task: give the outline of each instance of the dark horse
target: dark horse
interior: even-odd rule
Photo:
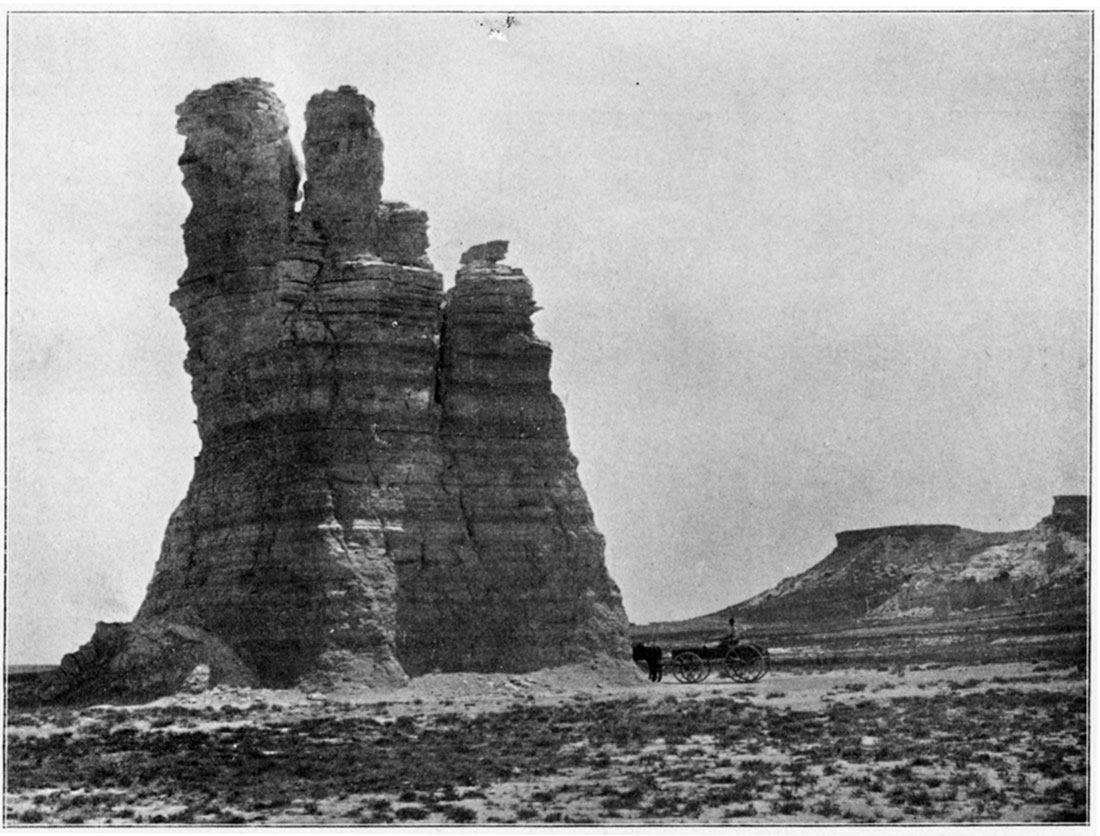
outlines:
[[[661,681],[662,677],[662,669],[661,660],[662,652],[660,647],[647,645],[643,643],[637,643],[633,645],[633,660],[636,662],[645,662],[648,668],[649,676],[650,681]]]

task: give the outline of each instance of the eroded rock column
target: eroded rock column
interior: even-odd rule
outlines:
[[[508,242],[494,241],[468,250],[446,301],[442,334],[439,399],[444,411],[440,434],[447,461],[443,490],[459,503],[466,535],[449,556],[443,554],[429,565],[407,569],[399,564],[399,654],[410,670],[529,670],[572,662],[598,652],[626,656],[626,619],[618,590],[605,569],[603,536],[598,532],[570,450],[563,406],[550,387],[551,348],[534,335],[531,317],[536,310],[531,283],[520,270],[502,264]]]
[[[369,257],[369,236],[381,181],[380,141],[371,121],[369,102],[349,87],[311,100],[305,166],[318,181],[308,184],[305,215],[273,264],[187,277],[171,298],[185,325],[202,448],[189,494],[170,522],[161,557],[139,617],[195,624],[227,641],[267,684],[287,684],[320,670],[367,681],[403,681],[404,673],[395,657],[396,579],[394,560],[408,511],[402,487],[424,456],[431,460],[438,411],[433,402],[442,281],[431,269],[385,263]],[[198,93],[180,126],[194,151],[188,166],[217,169],[226,155],[256,174],[235,184],[241,190],[280,173],[269,156],[248,157],[249,143],[229,148],[204,136],[213,120],[200,111],[212,98]],[[220,201],[238,207],[247,201],[221,184]],[[255,112],[249,86],[236,92],[242,110]],[[196,189],[196,212],[211,201]]]
[[[311,97],[306,110],[306,132],[303,146],[307,177],[303,216],[325,240],[328,254],[335,259],[358,254],[372,242],[375,213],[380,203],[383,178],[383,142],[374,124],[374,104],[352,86],[342,86],[336,91],[326,91]]]
[[[123,647],[130,666],[149,636],[167,636],[158,659],[169,657],[178,637],[203,647],[187,655],[217,674],[270,686],[339,679],[390,685],[430,670],[523,671],[575,661],[591,653],[626,654],[626,615],[603,563],[603,546],[570,454],[562,405],[550,390],[550,348],[532,333],[532,287],[521,271],[502,265],[507,243],[491,242],[468,252],[449,295],[427,257],[427,214],[403,203],[381,200],[382,148],[370,101],[350,86],[314,96],[306,112],[304,208],[295,214],[298,169],[281,104],[264,81],[243,79],[191,94],[178,111],[187,148],[180,162],[193,207],[183,230],[189,265],[170,301],[184,322],[201,450],[188,494],[172,516],[143,606],[128,630],[107,629],[74,660],[83,680],[111,669],[103,656]],[[174,669],[165,684],[188,673]]]
[[[280,258],[289,238],[299,183],[299,169],[288,135],[288,121],[282,104],[268,83],[257,79],[240,79],[190,94],[177,109],[179,130],[187,139],[179,164],[184,174],[183,184],[191,199],[193,207],[184,225],[184,241],[188,264],[185,280],[205,277],[262,265],[272,265]]]

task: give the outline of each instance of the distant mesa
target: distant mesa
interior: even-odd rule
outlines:
[[[923,663],[971,665],[984,662],[1072,663],[1085,672],[1088,660],[1090,546],[1088,539],[1089,496],[1056,496],[1051,514],[1029,529],[1010,532],[982,532],[951,525],[903,525],[839,532],[835,549],[809,569],[780,581],[772,588],[714,612],[674,621],[631,626],[632,640],[667,646],[713,639],[726,633],[728,618],[734,617],[743,638],[770,648],[772,663],[830,667],[901,666]],[[727,581],[736,587],[736,574]]]
[[[756,625],[812,625],[816,629],[890,620],[944,618],[954,613],[1013,606],[1034,611],[1058,611],[1084,604],[1087,595],[1089,498],[1085,496],[1056,496],[1052,513],[1029,530],[1003,533],[985,533],[950,525],[908,525],[839,532],[836,549],[814,566],[727,610]]]
[[[873,541],[882,538],[896,538],[908,541],[913,541],[924,538],[939,542],[950,539],[961,531],[960,526],[928,524],[930,525],[905,525],[846,531],[836,533],[837,548],[850,548],[862,543]]]
[[[182,230],[188,266],[170,300],[184,323],[201,450],[187,495],[171,517],[152,579],[134,623],[99,626],[91,642],[67,657],[48,685],[51,699],[118,698],[235,681],[277,686],[352,683],[391,686],[428,671],[529,671],[603,654],[627,658],[626,617],[570,447],[563,406],[550,387],[551,348],[532,333],[532,285],[518,268],[502,268],[508,242],[492,241],[470,248],[462,258],[461,281],[448,292],[427,258],[427,213],[383,196],[383,145],[370,100],[351,85],[317,94],[307,106],[303,184],[283,105],[264,80],[239,79],[190,94],[177,111],[186,146],[180,162],[192,207]]]

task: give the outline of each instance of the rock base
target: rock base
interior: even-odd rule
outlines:
[[[39,687],[39,698],[53,702],[79,703],[103,701],[143,701],[182,691],[202,691],[217,685],[253,686],[258,683],[256,677],[225,642],[203,630],[183,625],[152,621],[137,623],[98,623],[92,639],[76,651],[63,658],[59,669],[44,676]]]

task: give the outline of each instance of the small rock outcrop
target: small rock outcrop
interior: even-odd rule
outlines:
[[[378,208],[375,218],[372,249],[382,261],[431,269],[431,264],[426,255],[429,243],[427,233],[428,217],[426,212],[410,207],[406,203],[383,201]]]
[[[250,686],[257,684],[255,676],[226,643],[202,630],[181,625],[148,620],[134,623],[98,623],[91,640],[76,651],[65,656],[57,670],[44,675],[40,697],[51,701],[82,702],[152,698],[173,692],[203,690],[215,685]]]
[[[1090,506],[1089,497],[1080,495],[1060,495],[1054,497],[1054,506],[1050,515],[1042,520],[1042,524],[1048,525],[1059,531],[1087,539],[1089,528]]]
[[[382,145],[371,102],[351,86],[313,96],[306,112],[304,204],[295,213],[299,168],[288,141],[284,110],[265,82],[243,79],[191,94],[178,111],[187,146],[181,164],[193,207],[183,230],[189,265],[171,299],[185,326],[201,450],[188,493],[169,521],[160,558],[131,631],[162,625],[209,635],[229,648],[255,682],[271,686],[344,679],[392,686],[427,671],[528,671],[596,654],[625,655],[627,622],[569,446],[563,407],[550,389],[550,347],[532,333],[532,285],[520,270],[502,264],[508,242],[494,241],[469,249],[449,293],[427,259],[427,214],[402,203],[382,200]],[[163,681],[196,688],[206,664],[215,683],[221,669],[204,657]]]
[[[501,240],[494,240],[470,248],[460,257],[460,263],[465,266],[480,263],[492,265],[502,260],[506,256],[509,242]]]

